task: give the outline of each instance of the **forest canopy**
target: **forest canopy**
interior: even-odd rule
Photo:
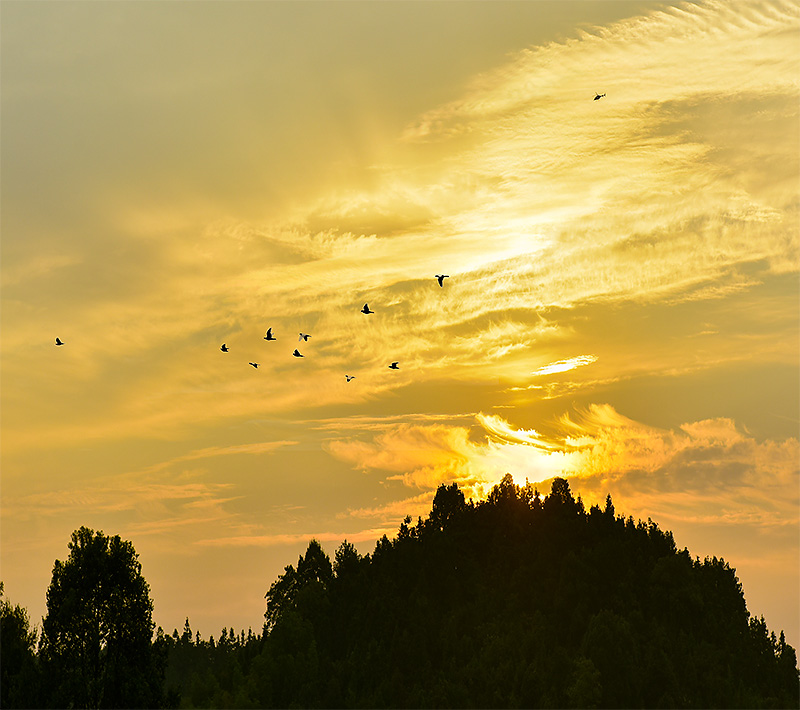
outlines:
[[[798,707],[798,678],[796,651],[747,610],[743,590],[733,568],[720,558],[695,559],[655,524],[617,515],[611,499],[588,510],[563,478],[554,478],[550,493],[543,497],[532,485],[518,486],[508,474],[482,502],[467,501],[456,483],[439,486],[427,518],[405,518],[393,539],[383,536],[370,554],[362,555],[346,540],[334,551],[333,562],[317,540],[311,540],[295,566],[290,563],[266,591],[264,623],[259,633],[223,629],[217,640],[193,633],[188,618],[181,633],[166,634],[159,628],[153,639],[142,647],[140,632],[112,634],[131,673],[113,676],[93,707],[585,707]],[[77,671],[72,656],[54,664],[50,606],[37,652],[25,612],[3,601],[3,707],[44,706],[53,699],[24,695],[20,681],[48,669],[50,687]],[[116,538],[117,564],[137,606],[138,630],[149,623],[149,596],[131,545]],[[90,547],[112,540],[82,529],[72,536]],[[57,561],[53,584],[63,584],[65,565]],[[112,648],[108,640],[97,657],[109,659]],[[140,692],[137,702],[126,702],[126,693]],[[159,679],[159,689],[145,683],[144,677]],[[118,692],[138,672],[138,682]],[[75,588],[89,584],[76,578]]]

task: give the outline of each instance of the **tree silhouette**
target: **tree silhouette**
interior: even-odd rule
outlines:
[[[148,586],[141,573],[141,565],[131,543],[82,527],[73,533],[69,545],[70,554],[65,562],[56,560],[47,594],[47,614],[43,621],[40,655],[51,701],[57,706],[102,708],[125,707],[157,707],[160,702],[163,677],[163,662],[152,643],[153,628],[152,613],[153,608]]]
[[[346,540],[344,540],[336,551],[334,560],[333,569],[337,579],[356,574],[359,568],[360,556],[354,545]]]
[[[719,558],[694,559],[654,523],[617,515],[611,497],[587,510],[564,478],[553,479],[549,495],[542,497],[530,484],[520,486],[507,474],[482,502],[467,502],[456,484],[439,486],[427,519],[404,517],[396,537],[381,536],[372,553],[362,556],[346,541],[335,552],[333,566],[318,541],[312,539],[296,566],[288,565],[268,591],[263,635],[246,639],[224,629],[219,642],[191,642],[191,630],[164,639],[170,646],[170,679],[183,707],[654,707],[797,708],[800,703],[796,651],[746,610],[743,591],[732,567]]]
[[[268,630],[272,629],[283,614],[296,606],[302,593],[307,598],[313,595],[316,588],[317,593],[328,585],[333,578],[333,566],[317,540],[312,539],[309,543],[305,556],[300,554],[296,570],[292,565],[286,566],[284,572],[271,586],[265,596],[267,607],[265,614],[265,624]]]
[[[466,505],[464,494],[458,487],[457,483],[453,483],[448,486],[443,484],[439,487],[434,497],[431,512],[429,518],[430,522],[434,528],[441,531],[447,525],[448,521],[454,519],[462,512]]]
[[[30,628],[27,611],[18,605],[13,606],[4,596],[4,584],[0,581],[0,708],[16,707],[20,708],[37,707],[41,704],[37,692],[39,681],[38,669],[35,656],[36,630]]]

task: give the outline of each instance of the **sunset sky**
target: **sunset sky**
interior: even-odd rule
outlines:
[[[25,606],[38,626],[55,558],[65,560],[70,533],[82,525],[133,541],[155,603],[155,622],[170,632],[187,618],[206,637],[226,627],[261,629],[266,589],[315,536],[331,556],[345,537],[365,554],[408,515],[426,515],[438,484],[453,481],[478,500],[507,472],[548,492],[551,477],[562,474],[588,505],[612,495],[618,512],[655,521],[695,556],[720,555],[738,570],[750,611],[800,647],[800,251],[800,3],[780,1],[718,2],[96,2],[3,0],[2,7],[2,318],[0,399],[2,462],[1,575],[9,601]]]

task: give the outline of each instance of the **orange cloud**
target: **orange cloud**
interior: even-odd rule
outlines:
[[[547,479],[558,473],[563,465],[563,453],[534,431],[516,431],[498,416],[479,414],[476,418],[490,436],[483,442],[471,440],[469,428],[440,424],[427,426],[403,424],[392,426],[369,442],[357,440],[334,441],[328,444],[328,451],[337,458],[364,470],[384,471],[390,474],[386,480],[402,482],[406,486],[430,491],[443,483],[458,482],[468,496],[481,497],[508,472],[512,473],[518,481]],[[387,514],[393,511],[393,504],[381,507]]]
[[[469,485],[478,478],[471,465],[476,447],[468,438],[469,432],[466,428],[441,425],[426,426],[399,424],[377,435],[372,442],[353,440],[331,442],[326,446],[332,455],[361,469],[376,469],[392,473],[388,480],[401,480],[407,485],[422,488],[435,488],[442,482],[454,480]]]
[[[332,455],[362,469],[387,472],[387,479],[429,491],[444,482],[457,481],[471,494],[481,495],[508,471],[519,481],[544,482],[559,474],[573,479],[575,489],[599,501],[609,492],[633,503],[636,510],[650,506],[650,511],[681,511],[689,519],[700,515],[726,519],[766,520],[771,516],[786,521],[797,521],[800,443],[795,437],[782,441],[760,441],[740,430],[731,419],[721,418],[687,423],[675,430],[653,427],[624,416],[609,404],[594,405],[559,419],[560,431],[546,436],[532,430],[517,429],[498,415],[477,414],[476,419],[486,433],[485,441],[474,441],[467,428],[443,425],[393,425],[370,441],[332,441],[327,448]],[[395,514],[412,506],[416,508],[427,500],[425,495],[349,514],[364,517]]]

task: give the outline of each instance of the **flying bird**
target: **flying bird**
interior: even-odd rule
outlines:
[[[368,303],[365,303],[363,309],[362,307],[361,312],[365,314],[370,314],[375,312],[371,310],[370,310],[368,306]]]
[[[388,366],[390,370],[391,369],[395,369],[395,370],[399,369],[398,362],[393,362]]]
[[[296,348],[293,353],[293,356],[298,357],[304,357]]]
[[[268,341],[272,341],[276,340],[272,333],[272,329],[271,327],[267,330],[265,338],[264,339]]]
[[[259,367],[259,363],[249,362],[250,365],[257,369]]]
[[[223,343],[220,349],[223,352],[229,352],[229,349],[225,343]]]
[[[307,342],[309,337],[312,337],[308,334],[299,333],[299,337],[298,342],[303,341],[303,342]]]
[[[436,278],[440,287],[443,287],[443,281],[444,279],[449,277],[449,275],[435,275]]]
[[[55,345],[58,346],[60,346],[64,344],[63,341],[60,340],[60,338],[56,337],[55,341]]]
[[[354,376],[345,375],[346,379],[346,380],[348,383],[353,379],[356,377]]]
[[[606,93],[600,94],[596,92],[596,94],[593,100],[598,100],[606,96]]]

